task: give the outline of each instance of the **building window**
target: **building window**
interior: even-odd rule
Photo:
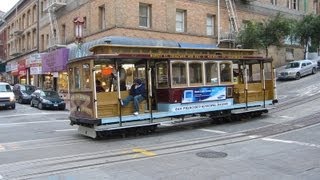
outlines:
[[[66,44],[66,26],[64,23],[62,26],[61,38],[62,36],[61,40],[62,38],[62,43],[65,44]]]
[[[83,26],[84,31],[87,27],[87,17],[85,15],[83,18],[83,23],[84,21]]]
[[[106,28],[106,19],[105,14],[106,14],[105,10],[105,6],[103,5],[104,6],[100,6],[99,9],[99,28],[102,30]]]
[[[47,34],[46,37],[46,48],[50,47],[50,43],[49,34]]]
[[[176,32],[186,32],[186,27],[185,29],[186,25],[185,21],[186,19],[186,11],[184,10],[177,10],[176,13]]]
[[[273,5],[277,5],[277,0],[270,0],[271,4]]]
[[[32,22],[36,22],[37,18],[37,6],[34,6],[33,9],[33,14],[32,19],[33,17]]]
[[[33,40],[32,47],[33,49],[37,48],[37,33],[36,29],[33,29],[33,33],[32,31],[33,36],[32,34]]]
[[[151,5],[140,3],[139,6],[139,26],[142,27],[146,27],[150,28],[151,26]]]
[[[298,5],[299,7],[298,0],[288,0],[287,3],[288,8],[291,9],[298,10]]]
[[[214,21],[215,19],[213,15],[208,15],[207,18],[206,22],[207,30],[207,35],[209,36],[213,36],[214,34]]]

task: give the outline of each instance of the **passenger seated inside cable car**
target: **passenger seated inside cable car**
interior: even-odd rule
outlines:
[[[121,101],[121,106],[123,107],[127,106],[130,101],[133,101],[134,107],[133,115],[138,115],[139,113],[139,105],[141,101],[145,100],[147,95],[146,94],[145,84],[139,79],[135,79],[133,85],[132,85],[128,96],[122,100]]]

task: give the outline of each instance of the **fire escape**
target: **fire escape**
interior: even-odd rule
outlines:
[[[49,46],[48,44],[49,49],[56,48],[63,46],[61,43],[59,28],[59,27],[56,16],[57,11],[61,8],[65,6],[66,6],[66,1],[68,0],[48,0],[46,9],[43,10],[48,13],[48,15],[50,23],[50,31]]]
[[[229,31],[227,32],[222,33],[220,39],[222,43],[230,44],[228,45],[230,46],[234,46],[235,41],[237,34],[239,31],[239,27],[238,20],[236,12],[235,4],[235,0],[225,0],[226,4],[226,6],[228,14],[230,26]]]

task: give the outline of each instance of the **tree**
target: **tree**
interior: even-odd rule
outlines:
[[[249,22],[245,24],[245,29],[241,30],[238,35],[237,38],[237,44],[241,44],[242,48],[248,49],[252,49],[257,47],[261,47],[261,42],[259,38],[261,36],[262,32],[262,25],[263,24],[250,21]]]
[[[296,23],[294,36],[300,43],[304,48],[304,57],[307,58],[306,55],[307,52],[309,47],[311,46],[311,42],[314,42],[316,46],[317,44],[319,47],[319,29],[320,25],[317,23],[320,23],[319,16],[317,17],[311,14],[303,17],[303,19],[302,19]]]
[[[285,37],[289,35],[291,31],[291,27],[290,24],[291,20],[284,18],[281,14],[277,14],[275,17],[266,20],[261,23],[248,23],[246,27],[239,32],[237,39],[237,43],[242,45],[242,47],[247,48],[264,48],[266,52],[266,57],[268,57],[268,49],[270,45],[280,46],[282,43]]]

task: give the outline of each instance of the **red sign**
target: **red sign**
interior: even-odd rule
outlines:
[[[26,60],[24,59],[19,61],[18,62],[18,76],[21,76],[19,77],[24,76],[26,75]]]

